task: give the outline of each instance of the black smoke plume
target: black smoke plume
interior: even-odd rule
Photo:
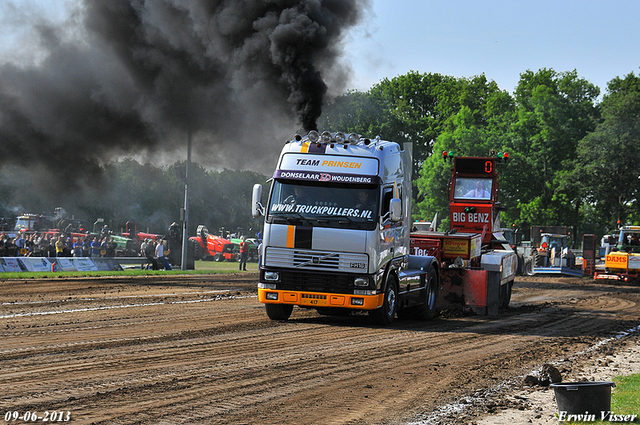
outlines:
[[[332,88],[346,80],[349,70],[341,61],[343,39],[347,30],[360,22],[369,1],[357,0],[80,0],[73,21],[78,23],[74,37],[69,37],[68,30],[40,18],[31,24],[40,39],[41,60],[31,65],[6,63],[0,67],[0,167],[9,164],[27,169],[49,171],[55,176],[73,176],[70,182],[91,181],[104,162],[119,156],[177,152],[185,146],[187,129],[194,135],[195,161],[227,168],[244,168],[250,146],[255,157],[265,156],[255,149],[257,139],[274,139],[278,146],[282,141],[281,135],[301,127],[306,130],[315,129],[330,80]]]

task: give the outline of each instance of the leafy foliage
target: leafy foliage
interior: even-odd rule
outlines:
[[[517,117],[513,124],[513,133],[508,148],[516,153],[517,160],[509,166],[509,172],[505,177],[506,196],[512,201],[509,206],[511,213],[506,216],[517,225],[558,225],[575,226],[581,219],[579,212],[581,201],[578,187],[567,180],[567,174],[576,158],[578,142],[594,129],[599,116],[595,102],[600,90],[585,80],[579,78],[575,72],[558,73],[552,70],[542,69],[536,73],[529,71],[522,74],[515,93],[517,108]],[[511,178],[517,175],[515,183]],[[518,210],[520,215],[513,214]]]
[[[594,131],[586,136],[579,144],[578,149],[576,167],[574,174],[581,187],[581,196],[592,206],[597,219],[610,229],[616,228],[618,222],[622,224],[629,222],[636,225],[640,220],[640,207],[638,203],[638,196],[640,189],[640,171],[638,167],[640,163],[640,78],[631,73],[624,78],[615,78],[609,83],[608,92],[601,104],[602,120]]]
[[[414,72],[382,81],[366,93],[349,92],[327,107],[321,123],[332,127],[414,144],[414,219],[431,219],[436,212],[441,219],[448,216],[447,186],[450,176],[450,165],[442,160],[439,153],[445,150],[466,156],[487,156],[490,150],[510,152],[510,164],[501,170],[501,202],[507,208],[502,217],[504,225],[514,224],[524,229],[532,225],[563,225],[592,232],[609,230],[617,224],[640,221],[640,205],[636,199],[640,184],[637,168],[639,152],[640,81],[633,75],[612,80],[601,106],[596,103],[600,89],[579,76],[576,71],[558,73],[552,69],[523,72],[513,96],[482,75],[468,79]]]

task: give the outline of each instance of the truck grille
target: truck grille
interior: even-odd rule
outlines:
[[[304,270],[331,271],[357,273],[366,273],[368,269],[368,258],[366,254],[343,253],[335,253],[307,250],[267,247],[265,255],[264,264],[268,267],[294,268]]]
[[[349,274],[335,274],[315,273],[293,270],[281,270],[281,282],[278,288],[285,290],[291,290],[317,292],[342,293],[346,292],[350,286]]]

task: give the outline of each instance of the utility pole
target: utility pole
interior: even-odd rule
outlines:
[[[189,204],[188,188],[190,171],[191,153],[192,134],[190,124],[188,130],[187,157],[185,175],[185,195],[183,213],[183,224],[182,247],[181,270],[187,270],[188,233]]]

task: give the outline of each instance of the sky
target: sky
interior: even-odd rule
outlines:
[[[640,75],[640,2],[636,0],[611,0],[607,2],[568,0],[493,0],[489,2],[474,0],[341,0],[342,4],[328,1],[323,5],[349,5],[358,10],[370,3],[362,18],[344,21],[327,19],[326,27],[339,26],[343,31],[334,31],[330,46],[343,49],[340,61],[323,61],[327,69],[322,70],[331,95],[343,94],[345,90],[366,91],[385,78],[391,79],[414,71],[420,73],[436,73],[457,78],[471,78],[483,74],[503,89],[513,94],[522,73],[547,68],[559,73],[576,71],[579,77],[599,87],[603,95],[610,80],[633,72]],[[164,131],[166,136],[145,139],[134,132],[112,135],[104,133],[100,152],[87,142],[77,146],[90,150],[73,153],[101,159],[108,154],[149,156],[152,160],[172,160],[184,150],[183,131],[164,115],[175,102],[159,91],[171,92],[172,85],[154,82],[157,91],[145,92],[147,86],[135,87],[141,75],[153,75],[123,62],[116,62],[108,44],[93,44],[84,25],[81,0],[0,0],[0,77],[4,78],[0,92],[20,100],[15,103],[25,120],[7,119],[4,126],[10,129],[12,123],[26,123],[46,133],[45,144],[75,146],[67,142],[74,137],[81,143],[88,127],[82,120],[70,120],[70,107],[60,112],[53,94],[67,100],[83,118],[87,115],[84,103],[95,106],[103,102],[107,112],[126,110],[134,130],[146,129]],[[284,81],[283,75],[268,75],[272,80],[242,80],[237,76],[264,62],[248,54],[244,63],[221,60],[227,67],[221,75],[235,77],[220,81],[220,91],[213,88],[205,93],[215,107],[200,101],[202,117],[207,123],[194,137],[194,148],[200,147],[200,160],[213,167],[252,168],[268,173],[283,140],[292,137],[298,127],[295,114],[273,106],[278,99],[266,84]],[[155,25],[147,28],[149,37],[159,34],[165,48],[186,51],[196,47],[182,64],[187,68],[207,56],[207,66],[217,62],[216,38],[201,38],[198,29],[229,28],[229,22],[255,24],[244,13],[215,15],[213,19],[194,27],[185,24],[170,5],[216,4],[231,10],[250,1],[230,0],[209,3],[205,0],[135,0],[134,7],[146,10],[142,24]],[[247,160],[246,150],[258,138],[269,140],[268,155]],[[317,53],[320,58],[335,57],[334,51],[319,44],[304,50]],[[189,77],[206,77],[217,82],[219,76],[208,68],[206,73],[193,72],[177,80],[189,82]],[[93,10],[116,3],[106,0],[93,0]],[[56,27],[52,41],[38,35],[53,33],[33,29]],[[108,22],[115,27],[121,24],[122,15],[112,14]],[[130,139],[148,141],[145,150],[132,143],[126,145]],[[158,66],[173,73],[175,63],[169,60]],[[51,48],[68,44],[78,46],[78,51]],[[124,39],[114,46],[131,46],[133,41]],[[233,110],[220,94],[240,106]],[[125,38],[117,31],[107,32],[114,38]],[[226,118],[234,112],[241,115],[234,121]],[[31,133],[16,130],[18,136],[28,137]],[[56,53],[47,61],[47,47]],[[349,67],[352,72],[345,72],[335,63]],[[116,136],[123,136],[120,144],[112,143]],[[116,132],[122,128],[118,125],[106,128]],[[30,148],[25,153],[47,151]],[[19,71],[14,70],[8,63],[18,64]],[[305,83],[298,91],[313,87]],[[68,129],[60,122],[72,122]],[[124,148],[122,154],[111,147]],[[98,115],[92,125],[100,124]],[[34,146],[41,141],[33,137]],[[20,149],[26,144],[16,141]]]
[[[471,0],[372,0],[372,8],[363,21],[346,35],[345,60],[355,71],[348,88],[364,91],[385,78],[392,78],[413,71],[469,78],[484,73],[489,80],[494,80],[501,89],[513,92],[523,71],[551,68],[558,72],[577,71],[579,76],[600,87],[603,94],[610,79],[640,72],[640,4],[637,0],[585,1],[575,0],[532,0],[528,1],[500,0],[485,1]],[[0,5],[0,63],[10,60],[30,60],[35,53],[29,51],[19,27],[3,25],[8,19],[7,14],[19,14],[26,24],[42,14],[51,20],[61,20],[76,0],[11,0],[16,9]]]
[[[566,0],[495,0],[489,1],[467,0],[373,0],[372,14],[358,27],[351,32],[345,50],[355,72],[352,84],[354,89],[365,91],[384,78],[392,78],[413,71],[469,78],[484,73],[488,80],[494,80],[501,89],[513,93],[522,72],[550,68],[558,72],[577,71],[578,76],[598,86],[603,94],[610,80],[634,72],[637,76],[640,65],[640,3],[636,0],[590,1]]]

